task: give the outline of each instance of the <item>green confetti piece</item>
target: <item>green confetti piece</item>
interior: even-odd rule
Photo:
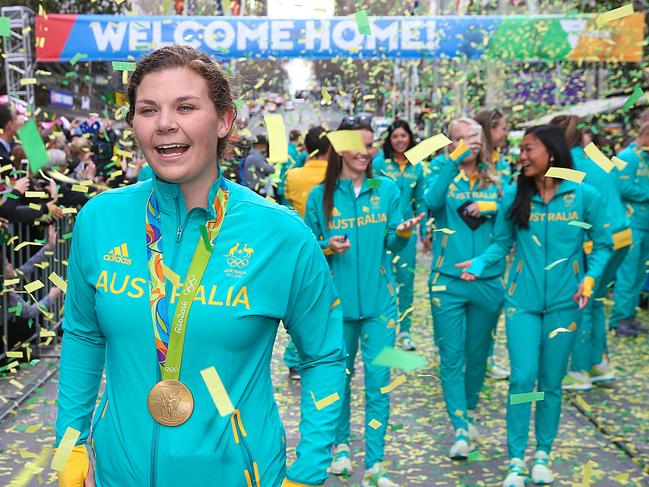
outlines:
[[[113,70],[128,71],[135,71],[136,63],[134,62],[122,62],[114,61],[113,60],[112,65]]]
[[[67,78],[71,78],[77,75],[75,71],[69,71],[65,73],[65,77]]]
[[[76,53],[72,59],[70,60],[70,64],[74,65],[80,60],[88,57],[89,56],[85,53]]]
[[[359,11],[354,14],[355,18],[360,34],[365,35],[372,35],[368,17],[367,10],[364,9]]]
[[[627,111],[632,108],[632,107],[644,94],[643,90],[640,84],[638,82],[634,87],[634,89],[632,93],[629,97],[625,102],[623,107],[623,111]]]
[[[21,197],[17,195],[12,193],[6,193],[5,196],[11,199],[17,200]]]
[[[392,347],[385,347],[376,357],[372,362],[373,365],[398,369],[400,370],[409,371],[423,367],[428,364],[425,359],[414,353],[398,350]]]
[[[546,271],[550,270],[559,264],[565,261],[567,261],[567,258],[561,258],[563,259],[559,259],[546,266],[544,270]]]
[[[482,455],[480,451],[476,450],[473,450],[475,451],[469,453],[467,460],[470,462],[478,461],[482,461],[486,460],[486,457]]]
[[[66,239],[71,239],[73,234],[72,232],[69,232],[64,234],[63,233],[62,238],[68,240]]]
[[[35,175],[43,167],[47,164],[48,159],[48,155],[42,139],[39,133],[34,119],[30,119],[18,132],[18,136],[21,141],[32,171]]]
[[[541,401],[544,400],[544,392],[534,392],[518,394],[510,394],[510,405],[521,404],[531,402]]]
[[[367,182],[368,188],[372,189],[375,188],[379,188],[381,185],[381,181],[378,179],[368,179]]]
[[[10,19],[7,17],[0,17],[0,36],[11,36]]]
[[[592,226],[592,225],[585,222],[577,221],[571,221],[567,224],[570,225],[575,226],[588,230],[593,227]]]

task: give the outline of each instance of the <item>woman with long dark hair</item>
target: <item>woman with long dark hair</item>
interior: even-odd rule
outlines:
[[[507,145],[508,126],[506,117],[499,109],[483,109],[478,112],[474,118],[483,128],[485,140],[485,161],[493,165],[504,186],[507,186],[513,183],[511,166],[507,160],[503,157],[503,151]]]
[[[561,127],[565,134],[573,158],[574,168],[587,174],[584,181],[594,187],[602,197],[602,205],[606,211],[610,230],[613,235],[614,250],[593,292],[593,296],[585,310],[573,347],[569,371],[563,382],[563,388],[569,390],[587,390],[592,388],[592,384],[615,380],[614,371],[608,359],[608,352],[606,340],[606,322],[604,304],[600,299],[606,295],[609,286],[615,279],[617,271],[627,254],[632,243],[631,231],[622,200],[616,185],[615,168],[608,172],[586,155],[583,146],[585,132],[583,123],[579,117],[574,115],[559,115],[550,122]],[[583,248],[589,253],[593,242],[586,242]]]
[[[363,486],[396,487],[381,465],[384,455],[385,435],[389,417],[389,395],[380,391],[390,383],[390,369],[371,363],[384,348],[394,346],[397,317],[395,283],[387,250],[397,253],[407,245],[413,229],[423,218],[423,214],[402,222],[399,191],[394,182],[384,177],[372,178],[371,160],[375,153],[372,127],[366,122],[353,118],[346,118],[338,129],[356,131],[365,148],[364,152],[346,150],[330,152],[324,183],[314,188],[309,195],[305,217],[305,221],[317,237],[329,263],[342,304],[343,312],[348,375],[341,413],[336,434],[334,456],[330,471],[335,474],[349,474],[352,468],[349,444],[350,428],[350,384],[354,369],[354,362],[360,341],[365,373],[366,453]]]
[[[505,192],[496,224],[494,243],[479,256],[456,265],[463,270],[461,278],[470,281],[480,277],[487,267],[503,260],[515,242],[516,250],[506,289],[505,310],[507,337],[511,365],[510,392],[507,409],[508,451],[510,459],[509,470],[503,487],[524,487],[527,474],[524,458],[528,440],[531,404],[530,399],[518,399],[517,395],[533,392],[535,387],[544,396],[536,399],[535,427],[537,445],[531,477],[535,484],[551,484],[554,479],[549,466],[549,454],[559,427],[562,392],[561,386],[574,337],[574,331],[610,256],[613,243],[607,224],[607,217],[598,192],[590,185],[544,176],[550,168],[573,168],[572,156],[562,130],[555,125],[542,125],[527,129],[521,147],[522,172],[518,178],[518,184]],[[584,269],[582,245],[587,234],[594,244]]]
[[[373,160],[372,164],[375,174],[388,177],[396,183],[400,191],[401,197],[401,210],[403,218],[408,219],[427,210],[423,198],[425,187],[425,181],[421,162],[412,163],[405,157],[405,152],[416,145],[414,134],[406,120],[397,120],[388,127],[382,149]],[[397,286],[397,299],[400,318],[397,342],[404,350],[415,350],[415,345],[410,335],[411,319],[412,313],[408,312],[413,306],[414,294],[414,281],[416,262],[416,232],[414,232],[405,248],[395,256],[393,266],[395,271]]]

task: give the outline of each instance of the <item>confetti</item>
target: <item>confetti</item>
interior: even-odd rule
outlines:
[[[215,404],[220,415],[225,416],[229,415],[234,411],[234,407],[226,390],[214,366],[200,371],[201,375]]]
[[[369,21],[367,10],[360,10],[354,14],[357,26],[360,34],[365,35],[370,35],[372,34]]]
[[[62,471],[64,468],[75,444],[80,435],[80,431],[70,427],[68,427],[65,432],[61,440],[52,460],[51,469],[58,471]]]
[[[568,224],[568,225],[575,226],[588,230],[593,227],[592,226],[592,225],[585,222],[577,221],[570,221]]]
[[[0,17],[0,36],[4,37],[6,36],[11,36],[10,19],[6,17],[5,17]]]
[[[592,460],[588,460],[588,461],[584,466],[583,472],[582,487],[590,487],[591,483],[591,479],[592,469],[596,464]]]
[[[30,294],[46,286],[39,280],[38,279],[34,281],[27,284],[25,284],[24,289]]]
[[[615,166],[614,165],[609,158],[605,156],[595,144],[591,141],[584,149],[587,156],[594,162],[603,170],[607,173],[611,172]]]
[[[70,64],[74,65],[80,60],[88,57],[88,55],[84,53],[78,53],[74,55],[74,57],[70,60]]]
[[[310,391],[311,396],[315,404],[317,410],[323,409],[338,401],[341,398],[337,392],[330,395],[318,401],[312,391]]]
[[[325,87],[322,87],[321,92],[323,101],[328,104],[329,103],[331,102],[332,98],[328,91]]]
[[[372,189],[379,188],[381,185],[381,181],[378,179],[367,179],[367,184],[368,188]]]
[[[632,3],[607,12],[598,15],[595,20],[595,23],[598,28],[600,28],[607,23],[633,14],[634,12]]]
[[[627,163],[615,156],[611,159],[617,169],[621,171],[627,166]]]
[[[429,156],[440,149],[452,143],[452,141],[442,134],[438,134],[421,142],[410,150],[406,151],[404,155],[410,162],[415,163],[425,160]]]
[[[376,430],[382,426],[382,423],[379,421],[375,419],[372,419],[368,424],[370,427]]]
[[[47,164],[48,160],[48,155],[46,149],[35,122],[34,119],[30,119],[18,132],[18,136],[22,144],[30,164],[31,171],[37,174],[39,170]]]
[[[282,115],[280,114],[264,114],[264,121],[268,133],[269,149],[268,163],[282,163],[288,161],[288,141],[286,135],[286,131]]]
[[[540,401],[544,400],[544,392],[529,392],[531,393],[513,394],[510,395],[510,404],[513,405],[526,403]]]
[[[548,337],[551,339],[555,337],[560,333],[566,333],[575,331],[577,328],[576,322],[572,322],[567,328],[560,327],[553,330],[549,333]]]
[[[559,264],[565,261],[567,261],[567,258],[561,258],[563,259],[559,259],[553,262],[544,268],[545,272],[546,271],[550,270]]]
[[[385,367],[395,368],[400,370],[409,371],[423,367],[427,364],[426,360],[415,353],[398,350],[392,347],[385,347],[375,358],[371,363],[374,365]]]
[[[586,173],[579,171],[566,168],[555,167],[551,167],[546,173],[543,177],[550,178],[562,179],[574,182],[580,184],[586,176]]]
[[[35,78],[24,78],[20,80],[20,86],[24,86],[33,85],[37,84],[37,79]]]
[[[407,378],[403,375],[400,375],[395,379],[388,385],[380,388],[381,393],[384,394],[388,393],[392,391],[397,387],[402,384],[406,382]]]
[[[356,130],[339,130],[326,134],[335,152],[339,154],[345,151],[359,152],[365,154],[367,151],[360,132]]]
[[[640,84],[638,82],[634,87],[634,89],[632,93],[629,97],[625,102],[623,107],[623,111],[629,111],[635,104],[644,94],[643,90]]]
[[[48,277],[49,280],[58,288],[63,292],[67,292],[67,282],[59,276],[56,272],[52,272]]]
[[[136,63],[134,62],[123,62],[113,61],[112,64],[112,69],[116,71],[123,71],[127,72],[131,71],[135,71],[136,67]]]

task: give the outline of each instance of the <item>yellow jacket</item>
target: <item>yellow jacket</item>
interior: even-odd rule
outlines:
[[[325,174],[327,166],[327,160],[313,159],[315,160],[308,160],[303,167],[291,169],[287,172],[285,187],[285,197],[290,203],[293,208],[304,218],[307,199],[311,189],[324,181]]]

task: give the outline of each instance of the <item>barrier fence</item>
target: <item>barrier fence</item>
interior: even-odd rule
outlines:
[[[0,363],[12,362],[13,358],[21,358],[17,352],[23,352],[22,357],[27,359],[40,358],[42,346],[48,346],[60,340],[60,330],[63,312],[63,293],[47,307],[39,306],[38,310],[28,308],[44,299],[56,285],[49,279],[53,272],[65,281],[67,277],[67,260],[69,255],[74,217],[67,214],[66,218],[51,222],[57,232],[57,239],[52,251],[45,249],[45,259],[41,262],[33,262],[33,258],[47,243],[47,224],[18,223],[10,224],[6,229],[4,242],[1,246],[1,260],[2,288],[0,306],[2,342],[0,346]],[[36,315],[32,317],[26,316],[28,311]],[[25,273],[21,273],[21,267],[26,265]],[[37,281],[43,284],[42,288]]]

